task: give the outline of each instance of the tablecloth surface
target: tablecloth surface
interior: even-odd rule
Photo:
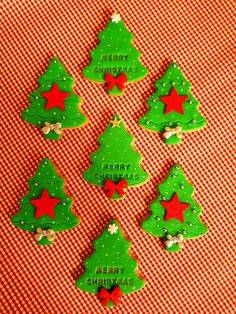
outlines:
[[[233,314],[233,252],[234,226],[233,135],[234,86],[233,81],[233,15],[236,11],[232,0],[218,1],[156,1],[152,0],[86,1],[4,0],[2,4],[2,37],[1,143],[2,153],[1,174],[1,257],[2,293],[0,313],[8,313],[82,313],[169,314],[210,313]],[[83,260],[93,253],[93,243],[113,217],[118,220],[126,238],[132,242],[130,254],[139,261],[138,274],[145,279],[145,289],[125,296],[119,306],[107,309],[100,304],[96,295],[84,292],[75,287],[75,281],[84,271]],[[195,187],[194,198],[203,208],[201,219],[209,228],[208,234],[200,239],[186,241],[184,249],[176,254],[164,252],[160,239],[146,234],[139,225],[150,213],[148,205],[156,197],[158,184],[162,182],[175,162],[180,164],[189,180]],[[80,225],[72,230],[57,233],[55,243],[51,246],[44,247],[37,245],[31,232],[25,232],[11,224],[10,218],[20,210],[19,200],[29,191],[28,179],[34,175],[40,162],[45,156],[51,159],[60,175],[66,178],[66,192],[74,198],[73,210],[80,219]],[[118,114],[136,139],[134,146],[143,155],[142,166],[151,176],[148,183],[129,190],[124,200],[116,202],[107,199],[101,188],[90,185],[82,179],[82,172],[90,166],[90,154],[99,147],[97,138],[104,131],[113,114]],[[138,119],[148,111],[147,100],[155,91],[155,81],[162,76],[171,61],[177,61],[186,78],[192,82],[192,93],[200,102],[199,110],[208,120],[207,127],[199,131],[185,134],[181,146],[166,146],[158,134],[146,131],[138,125]],[[65,130],[61,141],[52,141],[44,139],[39,128],[23,121],[20,113],[29,106],[29,94],[38,88],[38,77],[44,73],[53,55],[60,59],[70,74],[76,78],[75,92],[83,98],[82,110],[90,121],[85,127]],[[142,52],[141,61],[150,71],[144,80],[127,86],[123,97],[112,97],[107,95],[102,85],[93,83],[82,76],[82,71],[90,62],[90,53],[98,44],[98,34],[105,28],[113,12],[119,12],[127,27],[134,35],[134,46]]]

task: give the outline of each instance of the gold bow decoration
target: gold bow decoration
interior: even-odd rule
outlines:
[[[164,138],[169,139],[172,135],[176,135],[177,138],[181,138],[182,137],[181,133],[182,131],[182,127],[180,126],[178,126],[174,128],[166,127],[165,126],[165,131],[167,132],[163,133]]]
[[[37,242],[41,240],[44,237],[46,237],[48,241],[53,241],[55,238],[55,234],[53,230],[51,229],[44,230],[38,227],[36,230],[37,233],[34,236]]]
[[[182,234],[178,234],[175,238],[175,236],[167,235],[167,242],[166,240],[165,244],[168,248],[172,247],[173,244],[177,244],[181,249],[184,245],[183,243],[184,239]]]
[[[61,134],[63,132],[59,129],[63,126],[62,125],[60,122],[58,122],[54,124],[50,124],[49,122],[45,122],[45,126],[42,128],[42,132],[43,134],[47,134],[51,131],[53,131],[57,134]]]

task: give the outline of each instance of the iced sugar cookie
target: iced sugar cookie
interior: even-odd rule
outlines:
[[[133,36],[127,29],[121,19],[119,14],[115,13],[112,17],[105,30],[100,33],[99,36],[100,44],[91,53],[92,62],[83,71],[83,75],[87,78],[95,82],[105,84],[108,94],[115,96],[123,95],[124,91],[125,85],[142,79],[148,74],[148,70],[139,62],[140,52],[132,46]]]
[[[202,208],[193,200],[192,196],[194,189],[186,179],[184,173],[179,165],[175,165],[170,172],[167,178],[163,183],[159,185],[159,196],[150,206],[151,214],[148,219],[143,222],[142,225],[143,230],[157,237],[163,238],[164,246],[167,251],[174,252],[180,251],[183,246],[186,239],[195,238],[205,234],[208,229],[201,221],[199,217]]]
[[[84,291],[96,294],[103,305],[110,307],[119,304],[125,294],[129,294],[138,290],[144,286],[144,281],[139,277],[135,271],[138,264],[129,254],[128,251],[130,247],[130,243],[124,238],[120,227],[114,219],[105,229],[101,236],[94,241],[94,248],[95,250],[91,257],[85,260],[84,264],[85,268],[85,272],[83,274],[76,282],[77,287]]]
[[[30,94],[30,99],[31,103],[29,107],[22,112],[22,116],[25,121],[40,127],[44,137],[48,139],[56,140],[60,139],[63,128],[74,128],[80,126],[86,122],[85,116],[80,112],[79,107],[81,100],[75,93],[73,90],[74,80],[66,71],[64,67],[57,57],[53,57],[46,72],[41,76],[39,78],[39,82],[40,86],[37,91]]]
[[[104,190],[107,197],[114,200],[124,198],[127,188],[139,185],[147,181],[149,177],[147,173],[143,171],[140,164],[141,160],[141,156],[133,147],[133,137],[126,130],[124,124],[121,120],[118,115],[115,115],[109,124],[106,130],[99,138],[99,142],[101,146],[91,157],[92,164],[90,168],[83,173],[83,179],[92,184],[103,187]]]
[[[147,114],[139,120],[139,124],[144,128],[155,132],[159,132],[163,134],[163,139],[166,144],[178,144],[180,143],[183,132],[192,131],[199,129],[205,126],[207,122],[205,118],[201,116],[198,110],[198,101],[191,95],[190,90],[191,86],[190,82],[185,79],[179,67],[176,63],[171,63],[163,77],[156,82],[156,86],[157,90],[154,95],[149,98],[147,102],[150,107]]]
[[[41,245],[47,245],[53,243],[55,236],[55,232],[71,229],[78,225],[78,219],[71,211],[72,199],[66,195],[63,189],[64,184],[64,180],[58,176],[50,160],[46,158],[42,160],[42,161],[36,173],[29,181],[30,192],[20,200],[21,208],[19,213],[12,217],[12,223],[16,226],[24,230],[34,232],[37,243]]]

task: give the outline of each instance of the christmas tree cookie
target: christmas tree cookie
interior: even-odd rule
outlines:
[[[191,86],[190,82],[185,79],[179,67],[176,63],[171,63],[163,77],[156,82],[156,86],[157,90],[153,96],[148,99],[148,104],[150,108],[147,114],[139,120],[139,124],[144,128],[153,131],[163,133],[164,142],[167,144],[178,144],[180,143],[183,132],[192,131],[204,127],[207,121],[204,117],[202,117],[198,111],[198,101],[191,95],[190,90]]]
[[[91,257],[85,260],[84,264],[85,266],[85,271],[81,277],[76,282],[77,287],[84,291],[97,294],[100,301],[104,306],[110,307],[118,304],[125,294],[129,294],[138,290],[144,286],[144,281],[140,278],[138,276],[135,271],[138,263],[129,255],[128,251],[130,247],[130,243],[123,236],[121,229],[116,221],[114,219],[104,231],[102,235],[94,241],[94,245],[95,251]]]
[[[132,46],[133,35],[127,29],[121,19],[119,14],[115,13],[112,17],[105,30],[100,33],[99,36],[100,43],[96,49],[91,52],[91,56],[92,60],[88,67],[84,69],[83,73],[85,77],[95,82],[101,83],[105,83],[108,94],[115,96],[123,95],[125,84],[134,82],[143,79],[148,74],[148,70],[143,66],[141,64],[139,60],[140,52]]]
[[[30,190],[28,194],[20,200],[21,208],[19,213],[12,217],[12,223],[16,226],[27,231],[35,232],[35,238],[38,244],[43,245],[47,245],[52,244],[55,237],[55,232],[71,229],[78,225],[78,218],[71,213],[72,199],[67,196],[63,190],[64,180],[58,176],[50,160],[46,158],[42,160],[42,161],[35,175],[29,181],[29,186]]]
[[[205,234],[208,229],[201,221],[199,217],[202,208],[197,204],[195,202],[192,197],[194,190],[193,186],[187,181],[184,174],[179,165],[175,165],[170,172],[165,182],[159,185],[159,196],[150,206],[151,214],[147,220],[142,223],[142,229],[155,236],[163,238],[165,249],[171,252],[179,252],[183,246],[184,240],[198,237]]]
[[[66,71],[64,67],[57,57],[53,57],[46,72],[39,78],[39,82],[40,86],[36,92],[31,93],[30,98],[31,103],[29,107],[22,112],[22,116],[25,121],[37,126],[41,127],[42,132],[44,137],[48,139],[56,140],[60,139],[63,128],[74,128],[80,126],[86,122],[86,118],[79,110],[80,99],[73,90],[74,80]]]
[[[91,157],[92,164],[90,168],[83,173],[83,178],[88,182],[95,185],[103,187],[106,195],[113,200],[124,198],[125,192],[127,188],[139,185],[147,181],[149,177],[147,173],[143,171],[140,164],[141,160],[141,155],[133,149],[133,137],[127,132],[123,123],[120,119],[118,115],[115,115],[109,124],[106,130],[99,138],[99,142],[101,146]]]

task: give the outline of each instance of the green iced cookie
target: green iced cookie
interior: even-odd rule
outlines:
[[[73,89],[74,80],[66,71],[64,67],[57,57],[53,57],[46,72],[41,76],[39,78],[39,82],[40,86],[37,91],[30,94],[30,99],[31,103],[29,107],[22,112],[22,116],[25,121],[40,127],[45,138],[55,140],[59,140],[63,129],[66,128],[74,128],[80,126],[86,122],[85,116],[79,111],[79,107],[81,100],[75,93]]]
[[[170,172],[166,180],[158,186],[159,192],[158,198],[150,205],[151,215],[142,224],[143,230],[155,236],[162,238],[166,250],[172,252],[179,252],[183,246],[186,239],[195,238],[205,234],[208,229],[201,221],[199,217],[202,208],[197,204],[195,202],[192,197],[194,190],[193,186],[187,181],[183,172],[179,165],[175,165]]]
[[[128,251],[130,247],[130,243],[123,236],[121,229],[116,221],[114,219],[105,229],[101,236],[94,241],[94,248],[95,250],[91,257],[85,260],[84,264],[85,268],[85,271],[82,275],[76,282],[77,287],[84,291],[97,294],[102,304],[109,307],[118,304],[123,295],[132,293],[140,289],[144,286],[143,280],[136,274],[135,270],[138,264],[129,254]]]
[[[167,144],[178,144],[180,143],[183,132],[192,131],[199,129],[205,126],[207,122],[205,118],[201,116],[198,110],[198,101],[191,95],[190,90],[191,86],[190,82],[185,79],[179,67],[176,63],[171,63],[163,77],[156,82],[156,86],[157,90],[154,95],[149,98],[147,102],[150,107],[147,114],[139,120],[139,124],[144,128],[155,132],[159,132],[163,134],[164,142]]]
[[[101,146],[91,157],[92,164],[90,168],[83,173],[83,179],[92,184],[103,187],[107,196],[112,199],[120,199],[124,197],[126,188],[139,185],[147,181],[149,177],[147,173],[143,171],[140,164],[141,160],[141,156],[133,147],[133,137],[127,132],[123,123],[120,119],[118,115],[115,115],[109,124],[106,130],[99,138],[99,142]]]
[[[20,212],[13,216],[11,220],[14,225],[24,230],[29,231],[36,232],[35,237],[38,244],[45,245],[51,244],[55,237],[55,232],[71,229],[78,225],[78,218],[71,213],[72,199],[67,196],[63,190],[64,180],[58,176],[50,160],[44,157],[36,173],[28,182],[30,190],[28,194],[20,200],[21,208]]]
[[[148,70],[139,62],[140,52],[132,46],[133,35],[127,29],[121,19],[119,14],[115,13],[112,17],[105,30],[99,34],[100,43],[97,48],[92,51],[91,54],[92,60],[88,67],[83,70],[83,75],[87,78],[95,82],[106,84],[108,94],[115,96],[123,95],[125,84],[134,82],[144,78],[148,74]]]

